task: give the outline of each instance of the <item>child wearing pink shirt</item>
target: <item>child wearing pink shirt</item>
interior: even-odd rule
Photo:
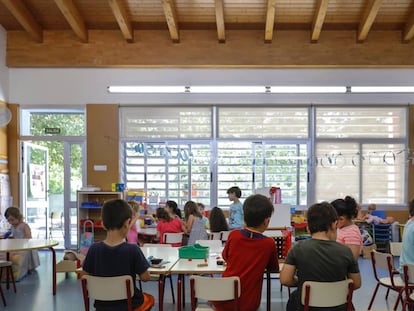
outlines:
[[[347,196],[343,199],[337,199],[330,203],[334,206],[334,207],[338,215],[337,242],[349,246],[353,254],[356,259],[360,256],[362,249],[363,241],[361,233],[359,227],[353,223],[353,220],[356,216],[358,212],[357,208],[357,204],[354,198]]]

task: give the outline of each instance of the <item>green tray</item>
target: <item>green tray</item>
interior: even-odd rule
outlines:
[[[208,258],[209,254],[209,247],[207,246],[203,246],[201,245],[196,243],[196,244],[188,246],[184,246],[179,248],[179,258],[203,259]]]

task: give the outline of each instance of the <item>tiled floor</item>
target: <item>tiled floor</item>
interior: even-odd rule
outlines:
[[[69,274],[69,278],[65,279],[65,273],[58,274],[57,281],[57,296],[52,295],[51,253],[48,251],[40,251],[41,265],[35,272],[27,276],[17,284],[17,293],[15,294],[12,289],[6,290],[4,284],[2,284],[6,297],[7,305],[3,310],[13,310],[17,311],[26,310],[37,310],[78,311],[83,310],[83,306],[82,295],[80,285],[74,274]],[[366,310],[375,285],[375,281],[372,275],[372,270],[370,260],[360,258],[359,262],[362,274],[363,286],[354,293],[354,304],[357,310]],[[272,279],[271,309],[275,311],[279,311],[285,310],[288,294],[285,287],[281,293],[279,279]],[[391,291],[387,302],[385,299],[385,290],[380,288],[372,310],[392,310],[397,295]],[[164,310],[169,311],[176,310],[176,306],[172,304],[171,295],[169,287],[169,282],[166,285]],[[148,282],[143,284],[144,290],[158,297],[157,282]],[[262,305],[260,310],[265,310],[265,286],[263,286]],[[184,310],[190,310],[189,299]],[[57,257],[59,259],[64,255],[58,251]],[[152,310],[158,310],[157,304]],[[0,311],[3,308],[0,301]],[[174,285],[177,279],[174,276]],[[401,304],[398,309],[401,310]],[[186,285],[190,284],[186,281]]]

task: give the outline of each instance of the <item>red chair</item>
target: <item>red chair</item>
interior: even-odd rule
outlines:
[[[403,311],[405,311],[408,305],[409,306],[414,306],[414,295],[413,291],[414,287],[414,264],[406,264],[403,266],[404,278],[404,285],[405,297],[403,303]]]
[[[390,253],[382,253],[372,249],[371,254],[371,259],[375,280],[378,282],[375,288],[370,302],[368,308],[369,311],[372,306],[379,288],[381,285],[387,289],[386,299],[388,298],[389,290],[393,290],[397,292],[398,296],[394,306],[393,311],[397,309],[399,301],[402,300],[402,296],[404,289],[404,283],[400,276],[397,274],[395,272],[393,257]],[[382,276],[380,276],[380,272],[382,272]]]

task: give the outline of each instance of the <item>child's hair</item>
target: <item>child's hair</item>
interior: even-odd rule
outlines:
[[[243,207],[244,220],[245,224],[249,227],[258,227],[263,223],[266,218],[270,218],[274,212],[274,208],[272,203],[266,196],[258,194],[249,196],[244,202]]]
[[[323,202],[314,204],[308,209],[307,216],[308,227],[311,234],[319,232],[327,232],[329,229],[332,223],[338,220],[338,215],[334,207],[330,203],[326,202]]]
[[[199,209],[201,213],[201,209],[205,210],[205,205],[203,203],[199,202],[198,201],[197,205],[199,208]]]
[[[179,217],[180,218],[182,218],[182,214],[180,209],[178,207],[177,203],[175,201],[169,200],[166,203],[166,207],[168,207],[172,209],[173,213]]]
[[[372,203],[368,205],[368,211],[371,212],[376,210],[376,204],[374,203]]]
[[[104,203],[102,209],[102,219],[104,227],[108,230],[112,230],[121,229],[128,218],[131,219],[132,217],[132,209],[128,202],[124,200],[120,199],[112,199],[114,200],[109,200]]]
[[[210,231],[213,232],[227,231],[229,230],[227,222],[224,214],[222,209],[216,206],[211,209],[209,216]]]
[[[193,215],[197,217],[202,218],[202,215],[198,207],[197,203],[194,203],[196,202],[189,200],[191,201],[187,201],[184,206],[184,210],[185,218],[188,219],[189,215]]]
[[[414,199],[412,199],[409,204],[409,214],[412,218],[414,215]]]
[[[131,207],[134,212],[137,213],[139,212],[140,207],[137,201],[133,200],[126,201],[128,202],[128,203]]]
[[[358,213],[357,204],[356,200],[350,196],[347,196],[343,199],[337,199],[331,202],[331,204],[335,209],[339,217],[343,216],[351,220],[357,216]]]
[[[227,194],[234,193],[237,198],[240,198],[242,194],[242,193],[239,187],[235,186],[232,186],[234,187],[230,187],[227,191]]]
[[[160,207],[156,209],[156,217],[160,220],[164,220],[168,222],[170,222],[172,220],[170,215],[165,209],[165,208]]]
[[[10,207],[8,208],[7,208],[4,214],[4,216],[6,219],[10,216],[11,216],[16,219],[20,221],[20,222],[23,221],[23,216],[20,211],[19,208],[15,207]]]

